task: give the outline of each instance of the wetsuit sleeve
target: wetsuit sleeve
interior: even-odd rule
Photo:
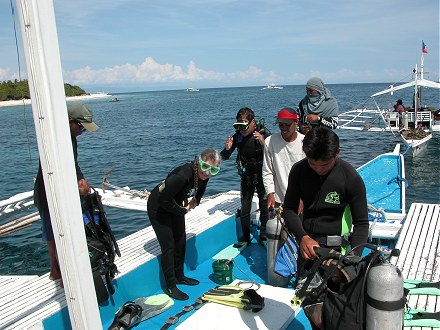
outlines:
[[[302,103],[303,102],[302,99],[298,105],[297,110],[299,114],[299,124],[304,124],[304,109]]]
[[[266,194],[274,193],[275,191],[274,178],[274,171],[273,167],[272,156],[269,149],[271,139],[267,139],[265,142],[264,151],[263,161],[262,174],[263,182],[265,189]]]
[[[297,239],[299,241],[301,241],[301,238],[307,234],[303,227],[302,222],[298,215],[298,209],[300,201],[300,189],[299,180],[300,176],[299,167],[294,165],[291,170],[289,175],[288,186],[286,192],[284,203],[283,212],[283,216],[288,229]]]
[[[77,179],[77,181],[84,179],[84,176],[78,163],[78,160],[77,141],[75,137],[71,136],[73,153],[74,157],[75,167]]]
[[[236,134],[234,134],[233,137],[233,142],[231,147],[228,151],[225,147],[220,153],[222,160],[228,160],[236,148],[237,142]]]
[[[367,202],[365,185],[361,177],[356,172],[350,180],[348,180],[349,192],[351,197],[349,202],[351,214],[353,222],[353,230],[350,239],[351,246],[354,247],[360,244],[366,243],[368,238],[368,233],[369,227]],[[362,253],[363,248],[354,251],[358,254]]]
[[[338,125],[338,120],[339,120],[338,116],[334,116],[336,117],[320,117],[320,126],[324,126],[329,128],[332,129],[336,129]]]
[[[323,117],[321,116],[320,122],[320,126],[324,126],[329,128],[331,129],[335,129],[337,128],[339,119],[337,115],[335,116],[327,117]],[[331,114],[338,114],[339,112],[339,107],[336,99],[332,98],[327,101],[327,107],[331,102]]]
[[[195,196],[195,197],[197,201],[197,205],[199,205],[202,198],[205,192],[209,179],[202,182],[204,183],[199,187]]]
[[[162,208],[171,213],[178,215],[184,215],[188,212],[187,209],[177,204],[174,198],[177,194],[179,192],[183,189],[185,189],[186,183],[185,178],[178,174],[172,174],[166,179],[165,186],[159,194],[158,204]]]

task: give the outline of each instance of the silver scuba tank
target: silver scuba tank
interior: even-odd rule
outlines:
[[[398,268],[387,261],[386,261],[371,268],[367,276],[366,319],[366,330],[378,329],[385,330],[401,330],[403,326],[404,308],[405,303],[402,274]]]
[[[268,283],[273,286],[283,287],[288,285],[289,279],[282,276],[274,272],[274,261],[280,244],[280,240],[281,224],[278,219],[276,213],[270,213],[270,215],[266,225],[267,239],[267,265],[268,279]]]

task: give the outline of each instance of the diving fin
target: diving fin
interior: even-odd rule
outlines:
[[[236,257],[240,254],[242,250],[246,248],[247,244],[242,244],[238,245],[236,242],[236,244],[232,244],[222,250],[212,257],[215,260],[228,259],[232,259]]]
[[[440,312],[429,312],[421,310],[416,310],[410,309],[405,311],[404,318],[404,327],[423,327],[436,328],[440,328]]]
[[[120,330],[131,329],[132,327],[145,320],[161,313],[173,306],[174,302],[167,294],[159,294],[154,296],[138,298],[131,302],[127,302],[116,312],[113,322],[107,330]]]
[[[244,309],[245,310],[252,310],[252,312],[257,312],[261,310],[264,306],[264,298],[259,295],[255,290],[251,289],[244,289],[237,286],[219,286],[215,288],[206,292],[201,298],[204,302],[213,302],[225,305]]]
[[[440,295],[440,282],[432,282],[421,280],[416,280],[404,279],[404,288],[408,290],[408,295]]]

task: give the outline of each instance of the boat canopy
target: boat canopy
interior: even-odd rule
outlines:
[[[417,81],[414,80],[404,84],[396,86],[391,86],[388,88],[384,90],[371,95],[371,97],[374,97],[390,93],[392,93],[395,91],[415,86],[416,82],[418,86],[431,88],[440,89],[440,83],[424,79],[417,79]]]

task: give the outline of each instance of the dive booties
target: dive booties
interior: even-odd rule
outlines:
[[[177,284],[181,284],[191,286],[195,286],[199,284],[200,282],[196,279],[190,278],[183,275],[184,276],[180,276],[182,277],[177,278]]]
[[[206,292],[201,298],[203,302],[213,302],[229,306],[240,308],[246,310],[250,310],[255,313],[260,311],[264,306],[264,298],[259,295],[254,289],[244,289],[240,287],[236,286],[219,286]]]
[[[166,289],[166,294],[171,297],[177,300],[188,300],[189,298],[189,296],[185,293],[180,290],[177,286],[174,286],[174,287]]]

